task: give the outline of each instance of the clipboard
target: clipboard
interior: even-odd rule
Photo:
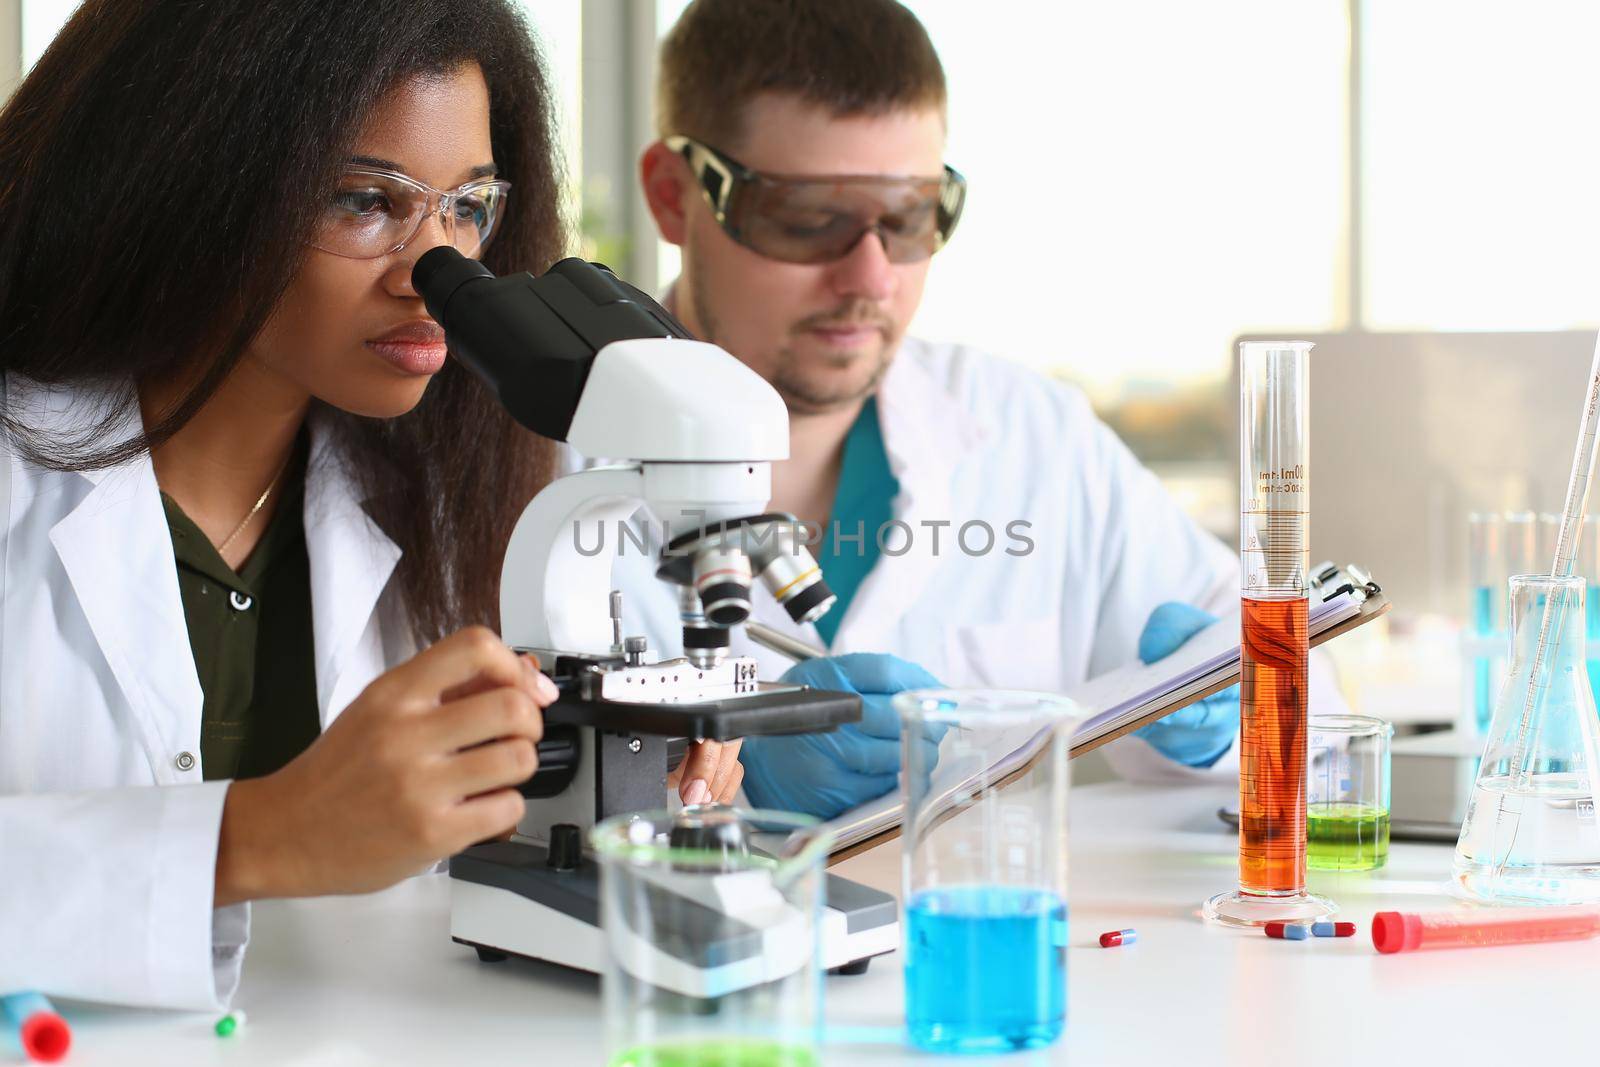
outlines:
[[[1148,666],[1134,665],[1095,679],[1077,691],[1115,692],[1119,684],[1132,688],[1136,696],[1106,708],[1091,704],[1097,710],[1080,724],[1069,747],[1070,759],[1089,752],[1237,683],[1241,673],[1236,636],[1230,649],[1208,655],[1197,649],[1198,664],[1180,665],[1176,681],[1163,671],[1179,654]],[[1329,562],[1314,567],[1310,583],[1313,608],[1308,618],[1309,646],[1316,647],[1385,615],[1392,606],[1370,574],[1354,563],[1341,568]],[[840,816],[828,824],[835,834],[835,844],[827,864],[831,866],[898,836],[905,803],[899,791]],[[1003,762],[990,769],[1006,768],[990,788],[1001,788],[1028,772],[1042,753],[1017,750],[1012,767]],[[1220,631],[1230,623],[1237,635],[1237,618],[1222,620],[1213,628]]]
[[[1386,614],[1391,606],[1381,589],[1362,568],[1353,564],[1341,568],[1329,562],[1316,567],[1311,581],[1312,597],[1325,605],[1333,603],[1341,597],[1348,597],[1354,608],[1351,612],[1326,614],[1320,627],[1314,613],[1309,624],[1309,646],[1314,648]],[[1073,737],[1069,757],[1074,758],[1100,747],[1239,682],[1241,665],[1235,654],[1226,667],[1172,688],[1160,700],[1147,703],[1130,718],[1122,717],[1105,729],[1081,728]]]

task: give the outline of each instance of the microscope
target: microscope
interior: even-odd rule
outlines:
[[[452,937],[492,962],[514,953],[596,973],[603,967],[597,865],[583,847],[588,830],[609,816],[660,809],[667,804],[666,776],[692,740],[831,730],[861,717],[859,696],[760,680],[754,659],[729,655],[729,632],[749,616],[752,583],[759,579],[798,622],[814,620],[835,602],[791,515],[767,512],[771,462],[788,457],[788,410],[768,383],[721,348],[697,340],[660,305],[601,266],[567,258],[537,278],[525,273],[500,278],[446,245],[419,258],[412,279],[456,358],[476,373],[523,426],[591,457],[627,457],[557,478],[533,498],[514,527],[503,564],[500,602],[502,638],[517,651],[534,651],[562,694],[546,711],[537,772],[521,789],[528,809],[512,840],[477,845],[450,859]],[[674,587],[682,619],[684,657],[654,662],[646,638],[622,633],[620,593],[611,588],[614,552],[593,548],[644,507],[664,533],[657,577]],[[853,974],[898,945],[896,903],[889,895],[828,875],[823,966]],[[740,941],[708,946],[686,936],[678,946],[684,995],[705,996],[725,990],[728,960],[760,948]]]

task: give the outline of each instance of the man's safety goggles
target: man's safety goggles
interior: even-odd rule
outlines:
[[[735,241],[766,257],[790,263],[819,264],[843,258],[868,232],[877,232],[890,262],[907,263],[925,260],[947,243],[961,215],[966,193],[966,180],[947,164],[941,175],[930,177],[886,176],[786,176],[757,173],[709,146],[682,136],[672,136],[664,144],[685,157],[720,226]]]

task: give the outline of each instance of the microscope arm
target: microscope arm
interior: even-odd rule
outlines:
[[[610,619],[603,593],[611,588],[611,574],[620,543],[618,528],[644,504],[668,534],[760,510],[770,495],[770,466],[765,463],[708,463],[662,462],[593,467],[555,480],[535,497],[518,520],[507,548],[501,586],[501,622],[503,638],[514,647],[604,653],[611,644]]]
[[[609,618],[595,592],[609,588],[615,553],[614,540],[617,526],[638,510],[643,480],[637,464],[586,469],[553,482],[522,512],[508,545],[501,585],[501,625],[503,640],[517,648],[605,651],[611,644]],[[597,552],[580,551],[580,546],[606,546]]]

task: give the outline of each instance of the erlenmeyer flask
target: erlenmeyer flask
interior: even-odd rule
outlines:
[[[1600,729],[1585,663],[1585,583],[1582,577],[1523,575],[1510,578],[1511,670],[1498,696],[1474,790],[1461,831],[1454,863],[1455,882],[1469,896],[1491,902],[1571,904],[1600,902],[1600,824],[1596,817],[1596,775],[1600,770]],[[1550,614],[1543,656],[1536,656],[1548,606]]]

